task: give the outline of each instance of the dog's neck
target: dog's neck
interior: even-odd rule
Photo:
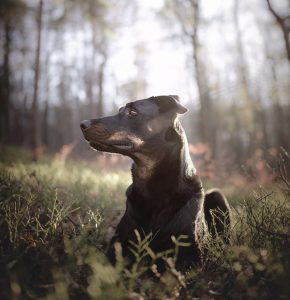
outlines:
[[[189,154],[186,137],[184,136],[180,145],[174,145],[174,147],[165,148],[156,146],[156,148],[152,151],[154,155],[139,154],[136,157],[132,166],[132,172],[133,184],[141,189],[149,185],[153,179],[154,182],[154,186],[156,186],[158,182],[168,183],[165,186],[169,184],[171,179],[174,183],[174,188],[176,188],[177,184],[180,179],[189,179],[195,175],[195,169]],[[162,185],[158,184],[157,189],[162,191]]]
[[[169,217],[173,214],[189,200],[194,197],[199,198],[203,191],[201,183],[195,172],[189,153],[186,137],[183,131],[180,137],[180,143],[175,144],[174,147],[169,147],[161,150],[157,148],[152,157],[144,155],[140,155],[134,161],[132,168],[132,175],[133,183],[127,191],[128,201],[129,206],[134,210],[130,210],[135,214],[135,218],[142,219],[154,218],[159,219],[160,215],[165,213]],[[162,219],[165,220],[164,216]]]

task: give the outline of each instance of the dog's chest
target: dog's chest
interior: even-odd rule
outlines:
[[[148,234],[166,231],[170,238],[172,234],[187,234],[186,232],[192,231],[192,227],[198,211],[198,200],[191,199],[187,200],[181,199],[177,196],[176,197],[172,196],[157,197],[145,198],[139,195],[132,193],[127,200],[127,210],[126,212],[138,227],[138,229]]]

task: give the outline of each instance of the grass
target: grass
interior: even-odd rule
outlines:
[[[289,286],[290,278],[289,270],[290,264],[289,246],[290,242],[290,192],[284,179],[281,185],[275,184],[270,187],[253,189],[251,185],[237,189],[229,188],[226,192],[233,207],[233,227],[231,231],[231,243],[225,244],[220,240],[213,240],[208,237],[205,243],[202,264],[181,275],[175,268],[174,256],[153,253],[147,245],[151,237],[141,240],[136,231],[138,243],[132,246],[137,261],[130,269],[120,253],[120,245],[116,244],[117,264],[114,268],[108,263],[103,253],[122,214],[125,202],[125,191],[131,180],[129,172],[119,171],[101,171],[95,166],[89,166],[85,163],[55,160],[51,158],[45,158],[36,163],[32,161],[29,152],[13,148],[1,155],[0,174],[0,299],[177,299],[181,297],[188,299],[288,299],[290,292]],[[153,261],[162,256],[167,266],[167,271],[160,275]],[[175,237],[176,251],[183,245],[181,237]],[[154,276],[150,278],[143,275],[150,269]],[[147,257],[151,257],[151,264],[145,263]]]

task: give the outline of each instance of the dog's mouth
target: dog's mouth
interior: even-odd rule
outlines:
[[[99,138],[99,136],[95,136],[94,134],[90,134],[89,132],[83,132],[84,137],[91,147],[96,150],[105,152],[118,153],[126,155],[130,153],[131,151],[135,150],[135,141],[132,140],[128,138]]]
[[[119,142],[111,145],[114,147],[122,150],[128,150],[133,149],[133,143],[129,142]]]
[[[132,150],[134,147],[133,143],[129,141],[120,141],[102,142],[88,141],[91,147],[92,147],[95,149],[102,151],[116,151],[117,153],[118,149],[120,151]]]

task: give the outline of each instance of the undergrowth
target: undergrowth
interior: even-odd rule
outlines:
[[[142,240],[136,231],[136,243],[131,243],[133,255],[137,258],[135,264],[129,267],[128,262],[122,257],[120,244],[115,245],[117,263],[115,267],[111,266],[104,256],[104,252],[124,209],[126,188],[130,182],[130,174],[122,171],[115,172],[109,171],[103,172],[94,167],[75,162],[65,162],[47,158],[36,163],[31,161],[27,154],[24,161],[13,159],[13,155],[9,152],[9,159],[1,158],[0,169],[0,299],[190,299],[289,299],[290,265],[289,247],[290,243],[290,193],[286,173],[279,173],[280,182],[267,187],[248,192],[247,196],[240,202],[241,191],[237,190],[228,201],[233,205],[232,216],[233,223],[228,244],[219,238],[214,240],[209,237],[205,240],[202,263],[182,274],[175,269],[175,262],[179,247],[187,246],[182,242],[183,237],[171,237],[177,248],[171,253],[154,253],[148,246],[152,235]],[[163,259],[167,270],[161,274],[155,265],[156,259]]]

